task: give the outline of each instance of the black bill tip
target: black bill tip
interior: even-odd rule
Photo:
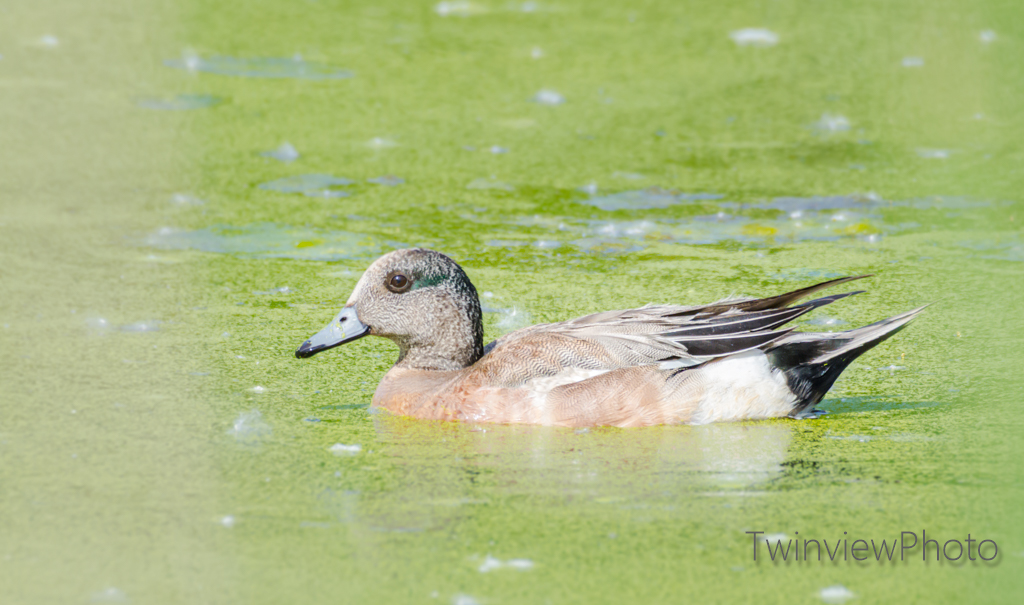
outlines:
[[[326,347],[312,345],[311,340],[306,340],[295,352],[296,358],[309,358]]]

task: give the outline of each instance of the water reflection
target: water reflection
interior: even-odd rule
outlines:
[[[401,479],[391,482],[387,490],[364,494],[328,490],[321,497],[329,514],[341,522],[357,525],[366,532],[410,532],[442,527],[473,512],[475,507],[524,496],[557,505],[569,504],[600,515],[610,507],[625,510],[652,508],[672,509],[695,497],[756,495],[772,479],[780,474],[792,439],[793,425],[788,422],[743,423],[627,430],[598,428],[585,431],[548,427],[421,422],[382,413],[374,416],[376,467],[392,466]]]

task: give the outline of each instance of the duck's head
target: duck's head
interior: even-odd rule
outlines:
[[[297,357],[304,358],[368,335],[380,336],[391,339],[399,346],[400,356],[396,365],[416,369],[449,371],[468,367],[483,355],[483,336],[481,310],[476,290],[461,267],[449,257],[428,249],[404,249],[391,252],[376,260],[363,274],[343,309],[325,328],[303,343],[295,353]]]

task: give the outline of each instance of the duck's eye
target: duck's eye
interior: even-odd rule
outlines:
[[[407,291],[410,287],[412,282],[408,277],[400,273],[396,273],[389,276],[386,282],[386,285],[389,290],[396,293],[401,293]]]

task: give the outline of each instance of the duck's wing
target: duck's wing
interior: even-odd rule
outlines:
[[[487,375],[492,384],[518,386],[532,380],[565,378],[560,384],[567,384],[593,376],[595,372],[660,363],[670,367],[684,367],[698,364],[713,358],[767,346],[790,332],[775,329],[815,309],[860,291],[824,297],[794,306],[788,305],[821,289],[867,276],[858,276],[833,280],[770,298],[725,300],[707,305],[692,307],[657,305],[633,309],[603,312],[563,322],[533,326],[508,334],[487,347],[485,356],[474,366]]]

